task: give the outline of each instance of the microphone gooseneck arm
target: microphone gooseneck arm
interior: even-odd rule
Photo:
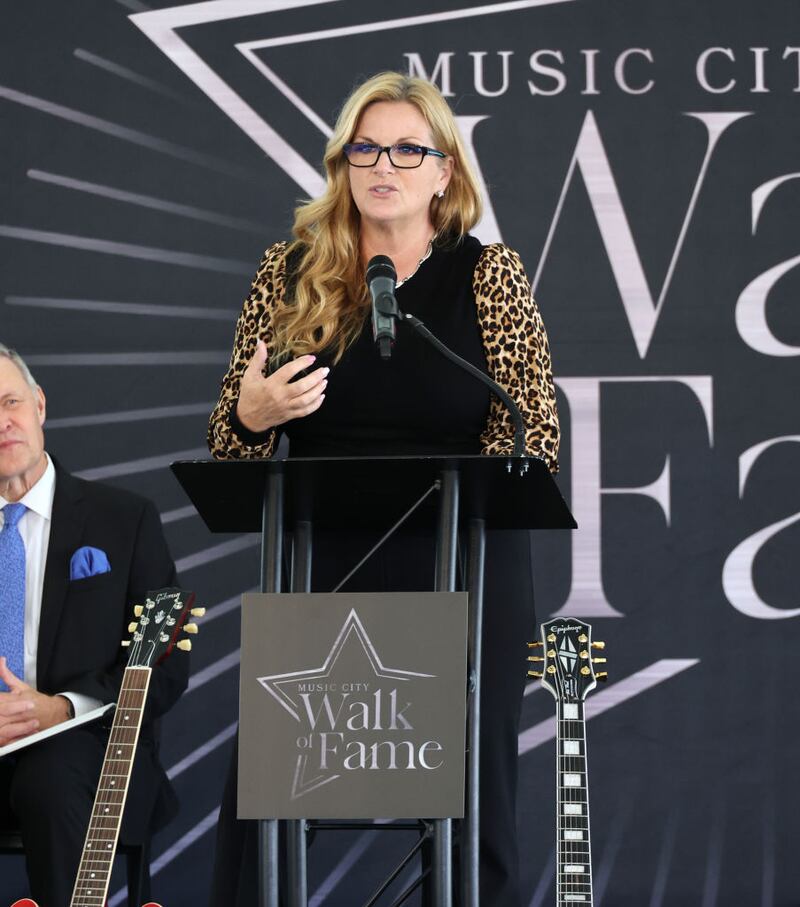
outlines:
[[[377,306],[382,316],[393,318],[411,326],[414,330],[446,358],[483,383],[498,397],[508,410],[514,425],[513,457],[524,458],[528,456],[525,438],[525,428],[522,415],[517,404],[504,388],[482,371],[452,351],[430,331],[422,321],[409,313],[403,313],[397,308],[395,299],[391,302],[380,300]]]

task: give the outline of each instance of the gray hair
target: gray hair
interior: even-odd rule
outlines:
[[[0,343],[0,358],[4,358],[8,359],[19,369],[29,386],[35,391],[38,389],[38,385],[29,368],[21,356],[14,350]]]

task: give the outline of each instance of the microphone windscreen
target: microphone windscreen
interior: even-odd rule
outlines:
[[[395,267],[392,261],[388,256],[382,255],[376,255],[369,261],[366,272],[366,281],[368,285],[377,277],[389,278],[393,281],[397,281],[397,275]]]

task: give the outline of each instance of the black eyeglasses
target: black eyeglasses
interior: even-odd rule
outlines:
[[[448,157],[445,153],[425,146],[403,143],[390,146],[380,146],[369,143],[351,143],[343,145],[343,152],[349,164],[355,167],[371,167],[376,165],[382,153],[386,152],[392,166],[401,169],[410,169],[419,167],[427,155],[442,158]]]

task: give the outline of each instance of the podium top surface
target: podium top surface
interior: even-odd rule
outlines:
[[[230,461],[196,460],[175,462],[170,467],[211,532],[261,532],[264,496],[270,476],[283,475],[284,522],[288,529],[297,521],[311,521],[316,528],[332,530],[385,529],[402,516],[450,468],[459,474],[459,513],[461,521],[476,518],[484,519],[488,529],[576,528],[576,523],[544,461],[529,457],[527,473],[519,475],[519,462],[508,457],[475,455],[454,457],[300,458]],[[439,493],[430,493],[405,524],[411,528],[435,527]]]

